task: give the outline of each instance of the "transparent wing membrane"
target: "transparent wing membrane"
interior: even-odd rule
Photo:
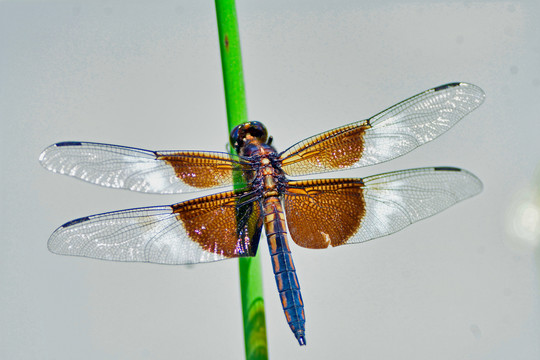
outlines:
[[[482,191],[483,186],[481,181],[474,175],[466,170],[449,167],[432,167],[406,170],[388,173],[364,178],[365,216],[362,220],[360,230],[346,243],[356,243],[391,234],[400,230],[411,224],[436,214],[459,202],[476,195]]]
[[[465,83],[452,83],[428,90],[403,101],[376,115],[369,119],[349,124],[303,140],[281,153],[282,168],[289,175],[296,176],[354,168],[377,164],[401,156],[434,139],[448,130],[461,119],[480,105],[484,100],[485,94],[478,86]]]
[[[309,248],[320,248],[362,242],[394,233],[413,223],[431,216],[463,200],[478,194],[482,189],[482,183],[477,177],[465,170],[448,167],[433,167],[398,171],[359,179],[330,179],[295,181],[290,182],[284,200],[289,231],[293,240],[300,245]]]
[[[71,176],[102,186],[127,189],[142,192],[167,194],[198,191],[199,190],[231,186],[234,172],[250,171],[249,163],[241,160],[238,156],[217,152],[181,151],[153,151],[114,145],[85,142],[62,142],[50,146],[44,150],[39,159],[44,167],[54,172]]]
[[[259,201],[247,201],[233,192],[226,192],[212,195],[169,206],[162,206],[132,209],[112,212],[85,217],[68,222],[57,229],[51,236],[48,244],[50,251],[64,255],[71,255],[118,261],[147,262],[166,264],[189,264],[215,261],[234,257],[251,256],[255,254],[261,232],[262,220]]]

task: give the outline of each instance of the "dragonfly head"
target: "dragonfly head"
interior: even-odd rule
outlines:
[[[245,146],[248,143],[266,143],[268,137],[268,133],[266,128],[261,122],[255,121],[251,121],[239,125],[235,127],[232,131],[230,135],[230,143],[233,148],[239,153],[241,148]]]

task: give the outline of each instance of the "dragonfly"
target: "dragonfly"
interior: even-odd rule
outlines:
[[[409,169],[360,178],[292,179],[301,176],[362,167],[381,163],[403,155],[443,134],[484,101],[485,93],[476,85],[461,82],[442,85],[417,94],[365,120],[355,122],[312,136],[279,153],[274,147],[265,126],[260,122],[252,121],[236,126],[230,134],[230,143],[237,154],[209,151],[151,151],[131,147],[79,141],[60,142],[46,148],[38,159],[46,169],[102,186],[148,193],[174,194],[229,187],[226,191],[165,206],[144,207],[104,213],[80,218],[67,222],[55,230],[48,241],[48,248],[53,253],[117,261],[169,264],[195,264],[256,255],[263,227],[265,231],[278,292],[287,322],[300,345],[306,345],[304,304],[288,241],[289,236],[302,248],[319,249],[363,242],[391,234],[481,192],[483,183],[473,174],[460,168],[442,166]]]

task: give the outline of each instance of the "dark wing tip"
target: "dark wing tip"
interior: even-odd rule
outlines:
[[[439,167],[433,167],[434,171],[453,171],[458,172],[462,171],[462,169],[454,167],[451,167],[441,166]]]
[[[464,169],[454,167],[444,166],[441,166],[437,167],[432,167],[433,171],[439,171],[456,172],[460,172],[470,179],[470,185],[474,184],[476,190],[472,192],[470,196],[472,196],[479,193],[483,190],[483,184],[481,180],[475,175],[468,171]]]
[[[68,222],[62,225],[61,228],[65,228],[76,224],[84,222],[90,220],[90,217],[84,217],[76,219],[75,219]]]
[[[483,90],[479,87],[473,84],[468,83],[464,82],[452,82],[454,83],[449,83],[438,86],[432,89],[432,91],[436,92],[445,90],[450,88],[457,87],[468,88],[470,93],[471,92],[475,92],[478,98],[481,98],[480,103],[483,102],[484,97],[485,99],[485,94]]]
[[[430,90],[430,91],[435,92],[439,92],[454,88],[456,89],[451,90],[447,90],[451,92],[456,91],[458,97],[455,97],[456,100],[465,102],[462,105],[469,104],[469,106],[464,106],[465,113],[461,117],[475,109],[483,103],[486,97],[485,92],[479,87],[473,84],[468,83],[464,82],[454,82],[442,85],[441,85]],[[463,95],[464,96],[462,99],[458,99]]]
[[[433,88],[433,91],[439,91],[444,90],[448,88],[459,86],[466,83],[458,82],[452,82],[454,83],[449,83],[441,85],[437,87]]]
[[[66,141],[64,142],[59,142],[53,145],[57,147],[68,146],[81,146],[82,144],[82,142],[72,141]]]
[[[63,142],[59,142],[49,146],[42,151],[39,157],[39,160],[42,165],[48,169],[51,170],[45,163],[47,160],[46,158],[52,153],[54,153],[58,147],[80,146],[84,145],[83,144],[82,142],[72,141],[67,141]]]

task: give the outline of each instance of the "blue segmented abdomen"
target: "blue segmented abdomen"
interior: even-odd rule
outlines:
[[[278,197],[270,197],[265,200],[264,209],[265,217],[265,226],[270,253],[277,286],[279,293],[283,309],[288,323],[300,345],[305,345],[305,318],[303,302],[299,284],[290,250],[288,244],[284,213]]]

